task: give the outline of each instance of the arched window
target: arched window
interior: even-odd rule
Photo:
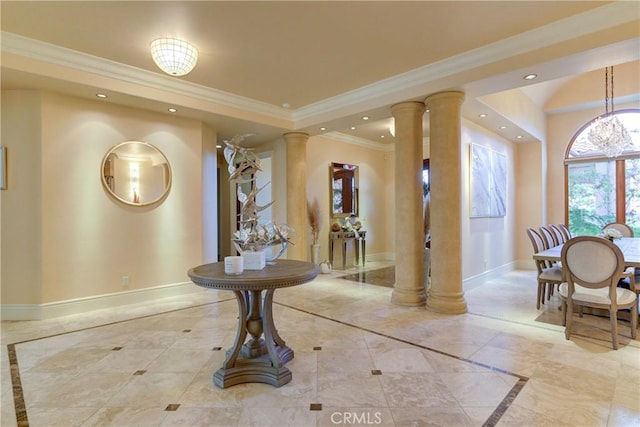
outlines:
[[[626,128],[632,138],[632,146],[627,148],[619,157],[613,158],[606,157],[604,153],[594,146],[588,138],[588,133],[594,123],[595,119],[584,126],[575,134],[567,148],[565,155],[565,184],[566,208],[565,219],[573,235],[596,235],[600,233],[603,226],[611,222],[624,222],[631,226],[636,236],[640,236],[640,109],[620,110],[614,113]]]

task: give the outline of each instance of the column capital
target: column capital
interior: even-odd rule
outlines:
[[[409,101],[400,103],[391,106],[391,112],[395,117],[396,113],[408,111],[411,112],[419,112],[420,114],[424,113],[425,107],[424,102],[412,101]]]
[[[465,98],[465,93],[461,91],[444,91],[442,92],[435,93],[426,97],[424,102],[426,106],[430,108],[435,102],[444,101],[459,101],[461,104]]]
[[[309,138],[309,134],[301,132],[291,132],[283,134],[283,137],[287,142],[300,140],[302,142],[306,142]]]

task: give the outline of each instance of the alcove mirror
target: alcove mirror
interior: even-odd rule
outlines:
[[[333,218],[344,218],[353,215],[358,216],[358,166],[354,165],[339,163],[331,163],[329,171],[330,181],[330,205]]]
[[[171,170],[168,160],[161,151],[149,143],[138,141],[126,141],[111,148],[104,157],[101,167],[101,175],[104,188],[112,197],[125,204],[135,206],[145,206],[161,201],[168,193],[171,186]]]

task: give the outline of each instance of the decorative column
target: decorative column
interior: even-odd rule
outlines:
[[[287,251],[287,259],[308,261],[307,222],[306,203],[307,198],[306,191],[307,170],[306,157],[306,146],[309,136],[305,133],[292,132],[283,135],[286,146],[286,166],[287,170],[286,174],[287,188],[287,218],[286,223],[297,232],[296,236],[292,240],[293,244],[289,245]]]
[[[430,112],[430,216],[431,238],[431,282],[426,305],[428,310],[441,313],[458,314],[467,312],[467,306],[462,290],[461,229],[461,123],[461,106],[464,99],[464,92],[448,91],[430,95],[425,99],[425,103]]]
[[[396,268],[394,289],[392,293],[391,301],[396,304],[410,306],[423,305],[426,297],[424,283],[424,238],[422,205],[423,201],[422,170],[422,152],[423,130],[422,121],[425,108],[424,104],[420,102],[405,102],[391,106],[391,111],[395,120],[395,224]]]

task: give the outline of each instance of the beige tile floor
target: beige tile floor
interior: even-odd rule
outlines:
[[[531,271],[516,271],[465,290],[469,313],[462,315],[439,315],[420,308],[399,307],[390,303],[391,289],[337,278],[347,272],[334,272],[301,286],[276,291],[274,312],[277,329],[296,355],[287,365],[294,375],[290,383],[278,388],[263,384],[242,384],[223,390],[213,385],[212,375],[220,366],[235,336],[237,305],[231,293],[200,289],[182,297],[42,321],[2,323],[1,427],[18,425],[15,402],[24,401],[26,420],[19,425],[42,426],[328,426],[343,425],[414,426],[640,426],[640,341],[630,341],[628,323],[621,324],[620,350],[611,349],[608,319],[586,316],[575,320],[575,336],[565,341],[556,295],[540,310],[535,309],[535,274]],[[17,363],[13,375],[20,380],[22,391],[12,389],[10,361]],[[366,268],[375,269],[386,265],[371,263]]]

